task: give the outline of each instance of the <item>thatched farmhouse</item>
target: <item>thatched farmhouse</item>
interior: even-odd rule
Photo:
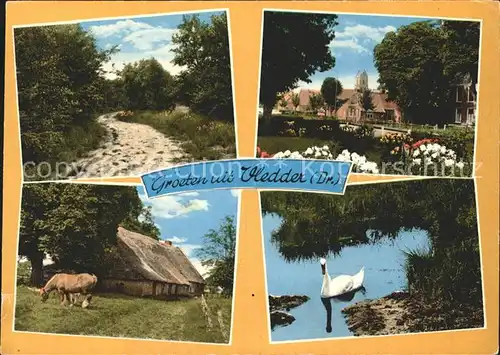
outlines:
[[[168,297],[201,295],[205,287],[205,282],[203,278],[180,248],[167,241],[158,241],[152,238],[119,227],[117,237],[118,254],[113,266],[106,276],[102,278],[100,288],[106,291],[118,292],[138,296]]]
[[[97,287],[100,291],[117,292],[137,296],[164,297],[181,297],[201,295],[205,288],[205,281],[180,248],[173,245],[168,241],[158,241],[152,238],[119,227],[117,234],[117,253],[114,257],[112,264],[106,275],[99,276]],[[72,270],[59,268],[56,264],[44,266],[44,283],[56,273],[76,273]]]

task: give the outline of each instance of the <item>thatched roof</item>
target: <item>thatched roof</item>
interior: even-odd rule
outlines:
[[[152,238],[118,227],[117,242],[119,255],[113,268],[106,277],[110,278],[114,278],[126,280],[146,280],[157,281],[175,284],[189,285],[192,282],[205,284],[205,282],[203,278],[180,248],[172,245],[163,244]]]

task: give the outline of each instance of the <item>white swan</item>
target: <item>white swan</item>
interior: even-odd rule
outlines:
[[[359,289],[363,287],[364,273],[364,267],[356,274],[352,276],[348,275],[340,275],[336,277],[332,278],[328,275],[326,264],[326,259],[322,258],[320,261],[322,269],[323,277],[323,282],[321,290],[321,298],[330,298],[337,297],[342,295]]]

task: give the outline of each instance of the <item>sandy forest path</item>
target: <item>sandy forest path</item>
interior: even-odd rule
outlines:
[[[136,176],[146,172],[165,168],[185,162],[188,162],[189,158],[182,149],[179,142],[167,137],[153,128],[145,124],[123,122],[116,119],[116,113],[101,115],[97,121],[107,129],[107,136],[100,148],[90,152],[87,156],[73,163],[72,176],[76,178],[94,178],[124,176]]]

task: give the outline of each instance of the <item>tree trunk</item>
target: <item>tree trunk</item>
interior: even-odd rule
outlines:
[[[272,115],[272,111],[273,107],[270,105],[263,104],[263,118],[266,119],[270,119]]]
[[[32,286],[39,287],[43,286],[43,257],[44,257],[43,253],[37,253],[29,258],[31,265],[31,282]]]

